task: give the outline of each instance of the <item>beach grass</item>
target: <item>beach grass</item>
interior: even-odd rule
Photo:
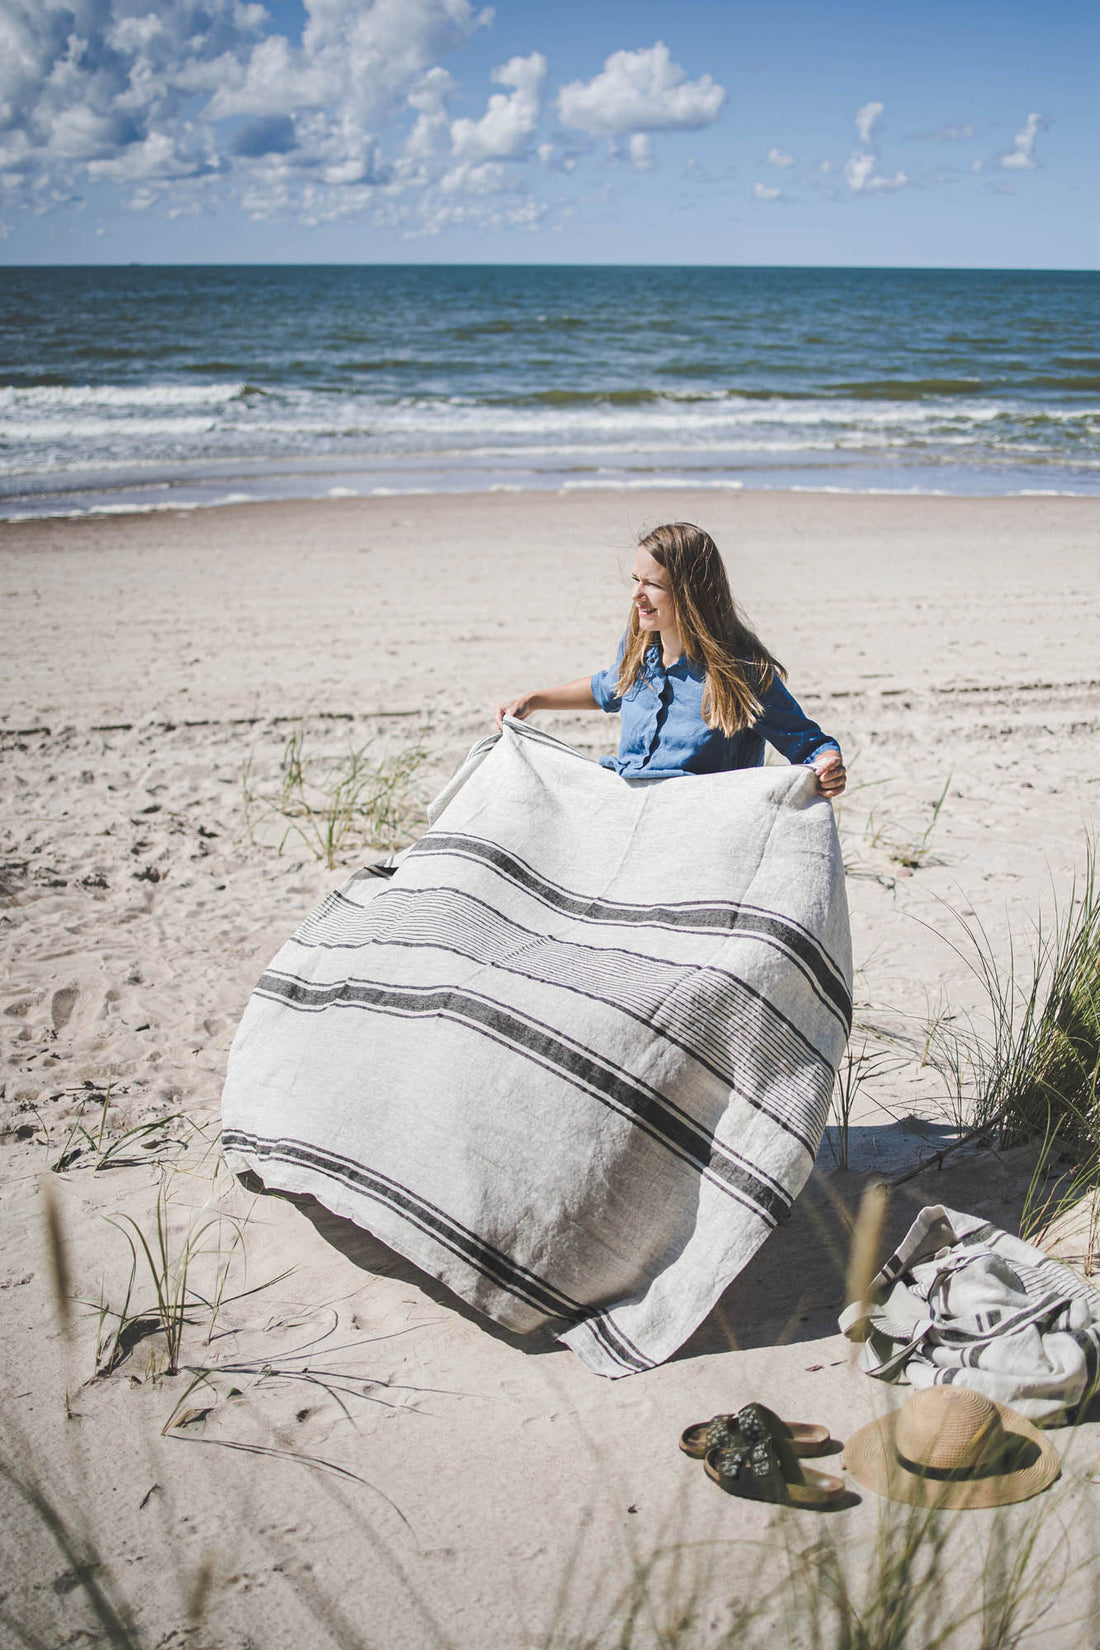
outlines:
[[[235,1216],[219,1213],[188,1221],[185,1231],[179,1233],[170,1204],[170,1182],[162,1175],[148,1231],[128,1213],[104,1217],[123,1236],[130,1250],[130,1269],[122,1303],[112,1308],[105,1300],[97,1303],[100,1327],[94,1366],[98,1376],[112,1373],[140,1343],[156,1336],[161,1340],[164,1359],[163,1374],[177,1375],[185,1327],[206,1320],[211,1333],[222,1305],[229,1270],[243,1239],[241,1223]],[[194,1276],[200,1262],[211,1257],[215,1263],[212,1292],[202,1293]],[[153,1296],[145,1305],[135,1305],[135,1290],[139,1277]],[[227,1246],[223,1243],[222,1231],[227,1224],[233,1233]]]
[[[948,941],[978,982],[983,1005],[981,1017],[940,1016],[930,1028],[927,1055],[958,1098],[968,1095],[971,1132],[995,1138],[1002,1147],[1041,1140],[1048,1165],[1062,1155],[1089,1166],[1100,1160],[1100,878],[1095,840],[1087,841],[1084,868],[1060,906],[1056,900],[1051,917],[1038,916],[1029,953],[1025,958],[1011,935],[1006,962],[1000,959],[986,927],[977,919],[950,912],[962,931],[961,939]]]
[[[837,1069],[830,1107],[831,1123],[826,1132],[826,1141],[836,1167],[842,1170],[849,1169],[851,1119],[860,1091],[867,1084],[895,1069],[897,1063],[887,1049],[871,1049],[866,1039],[858,1049],[850,1041]]]
[[[932,834],[939,822],[949,791],[953,775],[949,773],[936,799],[930,805],[930,816],[923,828],[901,829],[892,818],[876,818],[873,812],[869,817],[864,837],[870,847],[884,849],[890,861],[902,869],[910,872],[933,865],[942,866],[946,861],[931,845]]]
[[[275,778],[260,779],[250,755],[242,774],[242,800],[246,831],[252,840],[275,829],[278,853],[295,837],[330,870],[335,868],[343,852],[366,846],[393,850],[409,840],[420,817],[423,800],[420,781],[429,754],[422,746],[413,746],[374,760],[368,744],[349,748],[338,756],[315,753],[308,745],[304,721],[287,739]]]
[[[147,1163],[162,1163],[188,1148],[187,1135],[200,1132],[185,1112],[177,1111],[136,1124],[120,1134],[111,1134],[108,1129],[108,1115],[112,1097],[111,1086],[109,1082],[102,1092],[93,1089],[80,1097],[76,1116],[70,1125],[58,1155],[50,1164],[51,1172],[63,1174],[78,1166],[97,1172]],[[98,1103],[99,1113],[89,1126],[84,1120],[87,1106]],[[48,1142],[50,1133],[43,1124]]]

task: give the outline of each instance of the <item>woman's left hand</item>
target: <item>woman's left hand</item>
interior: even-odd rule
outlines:
[[[829,750],[812,764],[816,776],[819,793],[831,799],[838,796],[844,791],[846,784],[846,771],[841,754],[836,750]]]

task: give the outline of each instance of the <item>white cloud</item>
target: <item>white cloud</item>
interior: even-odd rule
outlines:
[[[631,164],[638,170],[647,170],[653,167],[651,138],[647,133],[637,132],[630,137],[628,149]]]
[[[90,160],[87,164],[87,173],[92,180],[126,183],[148,180],[166,180],[190,177],[216,168],[216,161],[208,155],[179,153],[175,136],[161,130],[149,134],[142,142],[130,144],[111,158]]]
[[[463,193],[476,195],[497,194],[504,189],[507,179],[504,167],[498,160],[475,165],[467,161],[461,163],[447,172],[439,182],[439,189],[445,194]]]
[[[137,213],[144,213],[160,202],[164,190],[147,185],[143,185],[135,190],[133,194],[126,203],[128,209]]]
[[[171,212],[192,211],[215,188],[220,199],[236,198],[253,216],[297,212],[308,222],[365,208],[378,188],[426,187],[443,175],[450,134],[446,104],[455,84],[437,59],[461,45],[493,15],[468,0],[304,0],[306,19],[299,40],[274,31],[266,8],[239,0],[0,0],[0,166],[15,179],[15,201],[36,206],[73,198],[83,183],[129,186],[133,208],[146,211],[168,192]],[[495,98],[479,124],[482,154],[506,150],[505,136],[492,134],[495,105],[508,105],[515,147],[531,92],[530,76],[510,98]],[[412,111],[416,117],[400,161],[387,162],[372,127]]]
[[[783,152],[774,146],[766,153],[766,163],[775,168],[783,169],[793,166],[795,162],[794,157]]]
[[[448,101],[456,89],[456,84],[451,74],[437,65],[426,72],[406,99],[407,106],[418,111],[418,117],[405,142],[405,154],[414,161],[427,162],[433,157],[449,135]]]
[[[1015,134],[1013,150],[998,157],[1000,167],[1013,170],[1036,169],[1038,163],[1034,156],[1035,143],[1039,132],[1045,129],[1047,123],[1044,116],[1038,113],[1030,113],[1023,127]]]
[[[476,12],[467,0],[358,0],[305,0],[307,19],[300,46],[294,47],[284,35],[271,35],[258,43],[244,62],[232,57],[219,66],[225,71],[207,112],[213,120],[233,115],[289,114],[300,108],[332,108],[335,104],[364,118],[386,111],[442,56],[458,47],[474,30],[491,19],[491,12]]]
[[[414,207],[402,206],[395,211],[392,220],[394,227],[403,227],[407,238],[417,235],[436,235],[451,227],[469,225],[489,230],[504,228],[535,230],[545,221],[548,209],[546,204],[529,199],[459,199],[439,196],[433,193],[420,199]]]
[[[872,193],[892,191],[906,186],[909,181],[908,175],[899,169],[891,178],[875,172],[876,158],[872,153],[856,151],[851,154],[845,165],[845,175],[850,191],[854,193]]]
[[[492,78],[498,84],[514,88],[510,95],[492,94],[481,120],[457,119],[451,125],[451,152],[459,161],[478,162],[490,159],[521,159],[529,149],[537,127],[541,105],[541,94],[548,67],[546,58],[537,51],[525,58],[517,57],[493,71]]]
[[[865,146],[869,146],[872,141],[873,128],[884,111],[883,103],[876,101],[871,101],[860,108],[856,113],[855,120],[861,141]]]
[[[879,193],[900,189],[909,183],[908,175],[900,169],[889,177],[877,171],[878,155],[871,146],[874,127],[884,111],[882,102],[869,102],[858,110],[855,119],[864,148],[853,151],[845,164],[844,172],[850,193]]]
[[[650,48],[615,52],[606,59],[602,72],[589,81],[574,81],[561,88],[557,101],[558,116],[564,126],[595,136],[614,136],[626,133],[650,133],[662,130],[695,130],[716,121],[727,92],[706,73],[693,82],[687,79],[686,71],[672,59],[663,41]]]
[[[159,145],[173,175],[178,175],[181,155],[194,156],[195,140],[188,136],[188,76],[232,53],[250,52],[263,12],[258,6],[243,6],[231,0],[144,0],[146,15],[136,15],[129,0],[70,0],[64,5],[26,0],[5,0],[0,12],[0,139],[6,148],[15,133],[21,136],[21,165],[29,172],[51,172],[68,179],[83,162],[120,162],[125,151],[167,136],[171,141]]]
[[[601,136],[639,172],[654,165],[652,133],[703,128],[717,119],[727,93],[708,73],[691,79],[664,44],[611,54],[593,78],[563,86],[556,102],[565,132],[547,133],[543,119],[548,65],[541,52],[516,56],[496,69],[482,101],[455,112],[459,88],[446,63],[493,15],[476,0],[302,0],[304,23],[291,31],[255,0],[0,0],[0,188],[7,213],[100,203],[96,191],[114,190],[133,211],[173,217],[235,206],[253,216],[322,224],[365,212],[408,233],[434,233],[449,223],[531,227],[567,209],[538,202],[524,180],[537,169],[569,174]],[[768,163],[780,167],[792,163],[776,149]]]
[[[536,145],[535,152],[539,165],[566,173],[571,173],[576,169],[580,157],[577,153],[562,149],[558,144],[548,141]]]
[[[754,197],[759,200],[773,200],[779,198],[781,192],[778,187],[770,187],[758,181],[754,185]]]

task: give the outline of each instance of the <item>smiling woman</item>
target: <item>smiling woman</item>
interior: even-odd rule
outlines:
[[[813,766],[822,795],[837,797],[845,787],[846,773],[838,744],[807,716],[783,684],[783,668],[739,615],[718,549],[710,535],[691,523],[674,523],[658,527],[641,540],[634,559],[632,608],[614,667],[568,683],[523,694],[496,709],[498,728],[506,715],[521,720],[540,709],[597,709],[622,715],[619,754],[600,761],[629,780],[649,780],[762,766],[768,743],[793,763]]]
[[[785,693],[777,663],[738,615],[715,542],[698,526],[679,522],[655,529],[637,547],[631,615],[615,669],[498,707],[501,734],[483,739],[432,805],[426,834],[386,862],[359,870],[309,916],[261,977],[232,1046],[223,1101],[223,1147],[232,1169],[256,1174],[268,1189],[306,1194],[369,1231],[513,1333],[552,1332],[595,1372],[614,1379],[660,1364],[680,1346],[791,1207],[814,1163],[851,1017],[851,950],[839,837],[826,796],[844,788],[840,751]],[[538,707],[622,709],[624,735],[611,773],[522,720]],[[760,768],[765,737],[815,772]],[[695,784],[649,783],[694,773]]]

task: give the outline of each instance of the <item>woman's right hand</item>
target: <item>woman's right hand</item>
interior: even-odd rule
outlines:
[[[528,692],[496,708],[495,717],[498,731],[502,731],[504,717],[509,716],[521,721],[526,719],[536,707],[537,694],[533,692]]]
[[[508,716],[523,721],[535,710],[593,710],[599,708],[591,692],[591,678],[583,677],[554,687],[529,691],[506,703],[497,706],[495,711],[496,727],[502,731],[504,717]]]

